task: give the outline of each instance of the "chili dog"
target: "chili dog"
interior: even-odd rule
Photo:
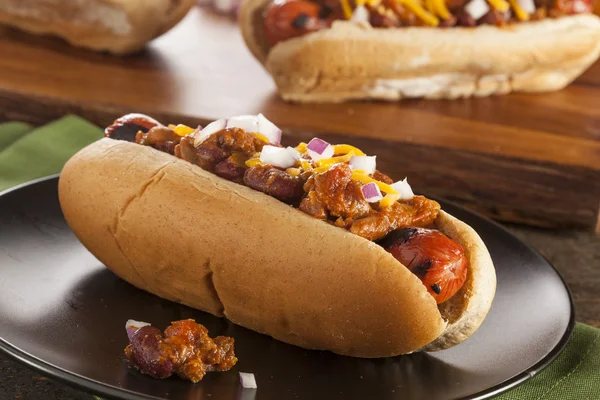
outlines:
[[[0,24],[19,29],[31,34],[56,36],[74,46],[100,52],[108,52],[119,55],[135,53],[143,49],[148,42],[168,31],[181,21],[195,4],[195,0],[24,0],[2,0],[0,4]]]
[[[338,102],[355,99],[398,100],[404,98],[454,98],[508,93],[512,91],[539,92],[558,90],[569,84],[600,56],[600,18],[592,13],[592,0],[244,0],[240,10],[240,26],[247,46],[272,76],[283,99],[296,102]]]
[[[59,199],[67,222],[81,242],[114,273],[135,286],[163,298],[191,306],[288,343],[311,349],[322,349],[357,357],[386,357],[420,350],[435,351],[461,343],[480,326],[493,301],[496,283],[494,267],[484,243],[472,228],[441,210],[437,202],[413,193],[406,179],[395,182],[376,168],[376,159],[349,145],[333,145],[317,138],[292,148],[280,145],[281,130],[263,116],[239,116],[194,129],[183,125],[163,125],[147,116],[126,115],[107,128],[105,138],[84,148],[66,163],[59,181]]]

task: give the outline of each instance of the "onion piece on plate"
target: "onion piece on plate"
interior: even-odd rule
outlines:
[[[332,145],[325,141],[318,138],[314,138],[307,144],[306,149],[309,155],[313,161],[318,161],[322,159],[331,158],[334,154],[334,149]]]
[[[129,340],[131,340],[135,333],[142,327],[151,325],[151,324],[144,322],[129,319],[126,323],[125,327],[126,329]]]
[[[366,200],[371,203],[377,202],[383,199],[382,193],[376,183],[372,182],[371,182],[362,186],[361,190]]]
[[[253,373],[249,373],[239,372],[239,375],[242,387],[246,389],[256,389],[257,387],[256,381]]]
[[[393,183],[391,186],[399,193],[400,197],[400,199],[404,199],[406,200],[410,199],[414,197],[414,194],[411,187],[408,183],[407,178],[404,178],[406,179]]]
[[[376,169],[376,156],[352,156],[349,162],[350,167],[354,170],[363,170],[370,175],[374,173]]]

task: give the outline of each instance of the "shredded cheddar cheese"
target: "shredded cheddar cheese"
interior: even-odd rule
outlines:
[[[253,133],[251,134],[260,140],[266,143],[270,143],[269,139],[265,136],[263,134],[257,133]]]
[[[326,166],[319,167],[312,170],[312,172],[317,173],[321,173],[325,172],[330,169],[331,166],[330,165],[326,165]]]
[[[353,172],[352,177],[352,179],[356,180],[363,183],[370,183],[372,182],[376,184],[382,192],[384,192],[388,194],[393,194],[397,195],[398,193],[397,192],[392,186],[380,181],[376,180],[372,178],[367,175],[359,174],[357,174]]]
[[[370,7],[375,7],[379,5],[381,1],[382,0],[367,0],[366,4]]]
[[[510,6],[508,2],[504,0],[488,0],[488,3],[495,9],[500,12],[505,12],[509,10]]]
[[[360,156],[364,156],[366,154],[359,149],[353,146],[345,144],[340,144],[342,145],[334,145],[333,147],[335,156],[336,155],[344,155],[349,153],[354,151],[354,155]]]
[[[428,25],[435,26],[439,25],[439,19],[434,15],[425,10],[417,1],[413,0],[395,0],[399,3],[407,8],[411,11]]]
[[[178,136],[185,136],[195,132],[195,129],[185,125],[180,124],[175,126],[176,125],[171,124],[167,126],[174,131]]]
[[[331,166],[335,164],[340,163],[349,162],[351,158],[351,157],[355,155],[353,151],[350,151],[350,152],[343,156],[334,157],[320,160],[316,162],[316,163],[318,167],[327,166]]]
[[[301,160],[300,163],[301,168],[306,171],[312,169],[312,166],[310,162],[306,160]]]
[[[434,5],[433,4],[433,0],[425,0],[425,4],[427,11],[429,11],[431,13],[435,13]]]
[[[379,202],[379,206],[383,208],[391,206],[394,203],[400,198],[400,194],[388,194]]]
[[[298,176],[300,173],[300,169],[296,168],[287,168],[285,172],[293,176]]]
[[[260,164],[261,164],[260,158],[251,158],[253,159],[248,159],[245,163],[246,166],[250,168],[254,167]]]
[[[306,151],[307,143],[301,142],[297,147],[296,145],[296,150],[301,153],[305,153]]]
[[[348,0],[340,0],[343,12],[346,19],[350,19],[352,16],[353,12]]]
[[[366,4],[366,0],[357,0],[355,1],[356,5],[357,6],[364,6]]]
[[[450,19],[451,15],[446,5],[445,0],[428,0],[431,2],[432,8],[434,10],[429,10],[432,12],[437,15],[444,20]]]
[[[524,21],[529,20],[530,18],[528,13],[524,10],[521,7],[518,3],[517,0],[509,0],[511,6],[515,14],[519,20]]]

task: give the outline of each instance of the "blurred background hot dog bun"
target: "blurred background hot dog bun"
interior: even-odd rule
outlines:
[[[147,42],[169,30],[183,18],[195,2],[195,0],[1,0],[0,5],[0,23],[32,33],[58,36],[75,46],[98,51],[105,51],[117,54],[125,54],[135,52],[143,48]]]

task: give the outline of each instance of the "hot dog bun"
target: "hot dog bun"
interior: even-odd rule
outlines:
[[[379,245],[316,219],[265,194],[220,178],[192,164],[146,146],[105,138],[81,150],[64,166],[59,183],[59,198],[66,220],[79,240],[102,262],[116,274],[137,287],[167,299],[227,318],[237,324],[304,348],[329,350],[344,355],[363,357],[382,357],[408,353],[424,347],[434,350],[453,346],[466,338],[481,324],[491,305],[496,285],[494,266],[484,244],[470,227],[442,211],[436,223],[438,227],[463,245],[471,265],[465,286],[440,309],[420,280]]]
[[[86,1],[70,0],[5,0],[0,3],[0,23],[8,25],[35,34],[48,34],[60,37],[73,45],[99,51],[106,51],[118,54],[124,54],[138,51],[149,41],[167,31],[183,18],[195,2],[192,0],[90,0]]]
[[[396,100],[415,97],[452,99],[461,97],[505,94],[513,91],[542,92],[562,89],[576,78],[600,56],[600,18],[591,13],[533,22],[517,23],[505,28],[485,25],[474,28],[436,28],[422,27],[379,29],[348,21],[336,21],[331,28],[281,42],[269,50],[264,41],[262,13],[271,0],[244,0],[240,10],[240,27],[247,46],[272,76],[283,99],[296,102],[339,102],[356,99]]]

